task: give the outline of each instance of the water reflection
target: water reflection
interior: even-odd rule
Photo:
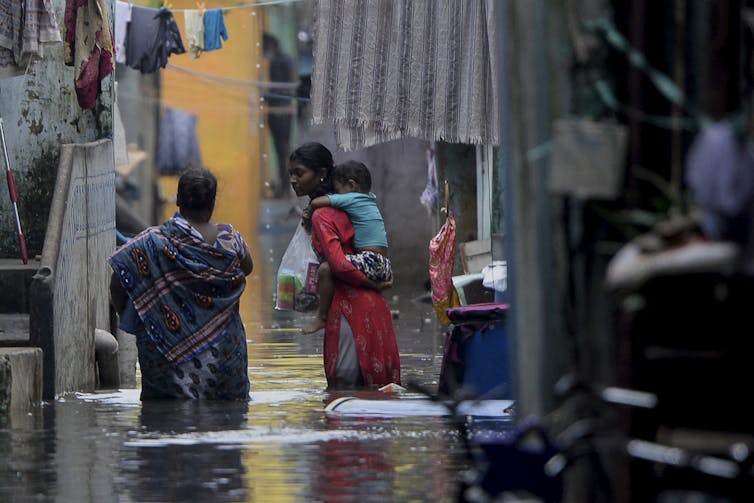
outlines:
[[[133,439],[129,441],[128,459],[124,460],[122,475],[134,483],[128,484],[127,490],[132,500],[147,502],[176,501],[247,501],[246,472],[239,448],[223,448],[222,442],[212,447],[198,440],[212,432],[222,432],[226,435],[233,431],[242,429],[247,421],[248,404],[238,402],[222,403],[203,401],[150,401],[142,404],[139,416],[139,436],[156,442],[140,442]],[[177,443],[174,439],[184,436],[184,443]]]
[[[453,459],[455,441],[446,423],[440,420],[430,421],[420,425],[413,420],[397,419],[355,419],[344,420],[331,418],[327,421],[329,427],[342,431],[353,431],[372,432],[377,438],[370,439],[366,438],[324,443],[319,446],[318,457],[321,474],[312,497],[324,501],[447,501],[455,488],[453,484],[458,466]]]

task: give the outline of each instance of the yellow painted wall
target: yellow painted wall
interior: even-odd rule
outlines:
[[[225,10],[225,22],[229,37],[218,50],[203,53],[196,59],[190,59],[182,9],[196,9],[196,2],[185,0],[173,0],[171,4],[187,53],[170,56],[167,68],[161,71],[161,98],[163,105],[179,110],[197,114],[197,128],[203,164],[218,177],[218,197],[213,220],[230,223],[239,230],[248,242],[255,262],[261,261],[257,237],[259,199],[261,194],[263,145],[267,142],[264,129],[260,129],[259,88],[248,83],[263,80],[264,66],[261,47],[261,38],[264,12],[259,8],[246,8]],[[261,297],[261,281],[253,281],[251,277],[242,301],[242,313],[245,304]],[[160,185],[166,198],[174,198],[177,184],[177,177],[162,177]],[[166,204],[164,218],[170,217],[177,209],[173,204]],[[214,2],[205,1],[206,8],[212,8]],[[233,5],[229,2],[222,7]]]
[[[250,313],[251,303],[272,302],[261,292],[265,283],[259,276],[263,258],[258,239],[260,197],[263,193],[262,182],[268,178],[268,132],[259,125],[265,122],[259,104],[260,88],[248,82],[266,80],[266,63],[262,57],[261,38],[266,14],[263,8],[245,8],[225,11],[225,23],[230,37],[220,50],[203,53],[193,61],[189,54],[170,56],[168,68],[161,71],[161,99],[163,104],[179,110],[197,114],[197,127],[203,163],[218,177],[218,197],[213,219],[218,222],[229,222],[241,232],[249,244],[255,264],[255,271],[249,278],[241,303],[241,313]],[[244,451],[244,461],[248,475],[248,501],[268,501],[272,503],[285,503],[295,501],[296,495],[287,490],[269,491],[271,487],[284,488],[287,475],[282,459],[284,452],[276,449],[261,454],[255,451]],[[174,198],[178,177],[163,177],[160,182],[164,195]],[[172,9],[196,9],[196,1],[173,0]],[[177,11],[175,17],[187,48],[183,12]],[[178,210],[172,203],[165,206],[165,219]],[[258,337],[255,328],[247,324],[247,336],[254,340]],[[209,9],[220,2],[208,0],[204,3]],[[249,348],[251,358],[256,348],[253,343]],[[223,2],[221,6],[230,6],[233,2]],[[206,74],[224,79],[208,78]]]

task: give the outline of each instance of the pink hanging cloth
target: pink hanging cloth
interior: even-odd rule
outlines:
[[[460,306],[459,296],[452,281],[455,258],[455,246],[456,226],[454,218],[449,212],[449,202],[448,185],[446,180],[445,185],[446,203],[445,207],[448,214],[446,221],[437,234],[429,242],[429,272],[432,291],[432,298],[433,306],[439,320],[443,324],[448,324],[450,320],[447,315],[447,308]]]

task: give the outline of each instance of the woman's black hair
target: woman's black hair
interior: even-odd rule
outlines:
[[[197,212],[209,210],[211,212],[214,208],[217,189],[217,179],[209,170],[202,168],[192,168],[186,170],[180,177],[178,182],[177,197],[176,201],[177,205],[182,211]]]
[[[292,152],[289,158],[289,162],[299,164],[313,171],[318,171],[324,167],[326,170],[326,175],[317,188],[309,194],[310,198],[331,193],[333,192],[331,176],[334,166],[333,156],[330,150],[322,144],[318,142],[308,142],[301,145]]]

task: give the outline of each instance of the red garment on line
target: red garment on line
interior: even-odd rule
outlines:
[[[348,321],[353,333],[363,380],[366,387],[378,387],[391,383],[400,384],[400,362],[397,342],[389,306],[380,292],[359,286],[366,277],[345,258],[345,253],[353,253],[354,230],[346,213],[330,206],[316,210],[312,217],[312,246],[329,263],[335,282],[335,290],[332,304],[329,310],[324,343],[324,365],[329,389],[337,389],[336,366],[337,362],[341,315]]]
[[[113,58],[113,36],[110,30],[107,8],[104,0],[66,0],[64,15],[65,39],[65,65],[74,66],[74,83],[79,105],[85,109],[93,109],[101,92],[100,83],[103,79],[113,72],[114,67]]]

